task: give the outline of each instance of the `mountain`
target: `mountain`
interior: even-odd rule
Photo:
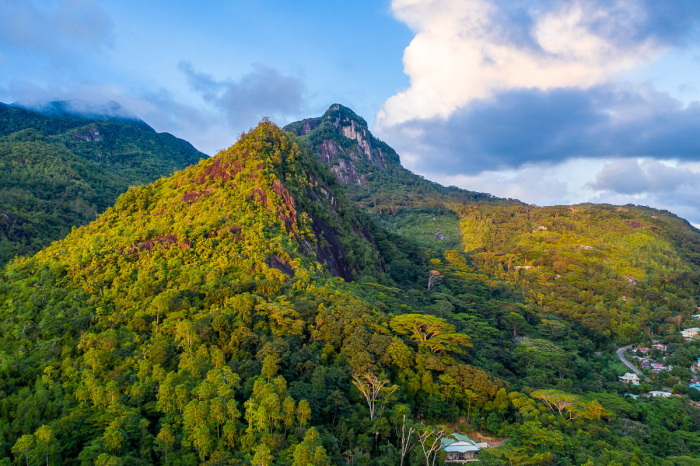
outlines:
[[[501,203],[522,205],[519,201],[500,199],[488,194],[474,192],[454,187],[446,187],[423,178],[404,168],[401,164],[399,155],[387,144],[372,135],[365,120],[350,109],[338,104],[333,104],[322,117],[307,119],[287,125],[284,129],[300,137],[329,168],[346,188],[348,197],[390,231],[401,232],[418,240],[421,245],[442,250],[459,248],[459,219],[455,212],[455,206],[467,203]]]
[[[75,226],[86,224],[111,205],[117,197],[131,186],[147,183],[201,160],[205,155],[195,149],[190,144],[167,133],[158,133],[141,120],[128,116],[115,102],[105,108],[65,102],[52,102],[38,111],[0,103],[0,266],[17,255],[32,254],[53,241],[62,238]]]
[[[260,458],[270,454],[295,464],[322,464],[342,462],[342,446],[327,435],[331,426],[353,429],[345,416],[365,415],[366,407],[352,390],[354,374],[360,387],[373,384],[415,357],[439,371],[452,370],[471,378],[462,385],[472,388],[479,403],[487,403],[504,383],[457,359],[470,344],[469,339],[441,318],[425,317],[425,323],[441,329],[441,336],[430,340],[430,350],[418,357],[409,338],[411,323],[424,318],[404,312],[404,319],[391,320],[387,310],[405,311],[393,297],[381,298],[384,293],[395,294],[392,281],[385,276],[376,237],[369,230],[330,173],[289,134],[266,121],[218,156],[145,186],[131,189],[93,223],[79,228],[34,256],[10,263],[0,280],[0,414],[0,455],[49,457],[67,464],[151,464],[159,462],[178,464],[223,464],[235,458]],[[383,405],[377,415],[388,422]],[[297,459],[311,449],[310,460]]]
[[[35,254],[6,264],[0,276],[0,464],[149,465],[395,465],[444,464],[441,438],[456,431],[480,442],[478,457],[484,465],[688,465],[700,462],[700,392],[688,384],[700,346],[679,336],[678,328],[691,325],[697,304],[697,231],[670,213],[640,207],[584,206],[542,208],[489,198],[451,202],[436,189],[424,197],[426,214],[442,207],[457,219],[457,248],[433,248],[407,229],[383,227],[385,221],[403,213],[379,213],[353,196],[354,184],[340,183],[337,172],[321,161],[307,137],[294,135],[265,120],[224,152],[149,184],[128,189],[99,217]],[[647,353],[668,370],[648,371],[639,386],[624,385],[617,378],[629,370],[615,353],[622,344],[652,345],[654,338],[664,345]],[[680,396],[636,399],[627,395],[666,388]],[[385,167],[391,167],[389,151],[369,139]],[[380,171],[362,173],[369,184]]]

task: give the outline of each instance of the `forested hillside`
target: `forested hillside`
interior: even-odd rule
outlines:
[[[484,210],[466,205],[460,213],[467,249],[429,249],[409,236],[386,230],[345,196],[345,188],[303,141],[265,121],[223,153],[148,185],[130,189],[97,219],[33,256],[8,264],[0,278],[0,464],[167,465],[225,464],[278,465],[431,465],[443,462],[439,437],[454,430],[505,442],[500,447],[481,450],[480,459],[486,465],[698,465],[700,410],[688,402],[700,393],[669,399],[635,400],[621,396],[628,388],[617,381],[624,369],[614,355],[618,338],[631,338],[627,332],[600,333],[579,323],[576,316],[542,305],[530,297],[531,286],[512,279],[487,259],[506,246],[515,266],[550,267],[544,255],[530,255],[532,230],[553,234],[571,223],[536,218],[537,226],[510,227],[506,219],[518,219],[519,211]],[[645,267],[623,259],[629,241],[649,246],[636,256],[672,273],[693,273],[697,232],[683,233],[671,215],[659,223],[648,222],[651,238],[623,238],[645,229],[615,216],[600,225],[620,228],[616,235],[585,246],[603,248],[614,273],[631,276]],[[583,260],[561,245],[559,279],[576,284]],[[700,357],[699,345],[669,339],[669,349]],[[674,285],[680,299],[694,300],[691,282]],[[500,226],[518,232],[499,243]],[[685,307],[667,305],[669,315],[684,315]],[[671,301],[669,285],[658,293]],[[581,241],[554,237],[553,242]],[[607,295],[600,306],[611,306]],[[607,280],[620,278],[608,271]]]
[[[544,316],[556,314],[576,323],[593,338],[604,340],[613,338],[622,343],[639,341],[643,334],[676,335],[681,328],[689,327],[700,303],[700,232],[685,221],[667,212],[633,206],[619,207],[589,204],[566,207],[463,207],[461,226],[465,251],[469,252],[473,270],[490,280],[500,280],[518,287],[528,301]]]
[[[147,183],[197,162],[205,156],[186,142],[166,133],[157,133],[141,120],[92,116],[73,115],[65,111],[57,112],[63,106],[54,106],[52,114],[46,115],[22,108],[0,104],[0,266],[16,256],[32,254],[51,242],[64,237],[72,228],[92,221],[131,186]]]

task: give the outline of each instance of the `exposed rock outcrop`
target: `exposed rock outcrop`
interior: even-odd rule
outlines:
[[[386,169],[392,161],[398,163],[398,157],[395,153],[389,156],[391,149],[383,143],[373,137],[364,120],[349,109],[338,104],[333,104],[321,118],[303,120],[299,122],[288,125],[285,129],[299,136],[306,136],[312,144],[314,151],[342,184],[358,184],[363,185],[367,183],[367,177],[375,168]],[[386,146],[387,150],[381,148]]]
[[[72,134],[72,139],[87,142],[100,142],[104,141],[104,136],[100,133],[98,128],[94,125],[90,125],[79,130]]]
[[[312,225],[315,236],[328,245],[318,245],[316,255],[319,261],[322,262],[329,272],[336,277],[340,277],[349,282],[353,280],[353,275],[351,270],[345,257],[345,251],[335,231],[324,221],[311,213]]]

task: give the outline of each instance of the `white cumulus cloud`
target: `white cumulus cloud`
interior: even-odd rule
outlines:
[[[614,1],[604,4],[593,2],[556,2],[547,11],[529,10],[525,12],[487,0],[392,0],[392,9],[396,18],[406,23],[416,34],[405,50],[403,60],[405,73],[410,77],[410,87],[387,100],[376,115],[377,129],[417,118],[446,117],[472,100],[490,97],[494,92],[517,88],[549,89],[559,87],[586,87],[594,85],[655,57],[666,47],[652,35],[636,40],[621,40],[620,36],[633,37],[636,26],[649,14],[632,1]]]

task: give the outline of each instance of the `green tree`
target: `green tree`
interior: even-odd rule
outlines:
[[[328,460],[325,448],[321,445],[321,440],[315,428],[311,427],[306,432],[303,441],[294,448],[293,459],[292,466],[326,466],[330,464]]]
[[[270,448],[261,442],[255,449],[255,453],[252,462],[252,466],[269,466],[273,464],[273,459]]]
[[[396,332],[403,335],[408,335],[422,347],[428,348],[431,352],[447,352],[451,351],[459,353],[464,352],[466,348],[471,347],[469,336],[455,332],[455,327],[447,322],[443,319],[428,315],[414,314],[403,314],[392,318],[390,324],[392,329]]]
[[[50,460],[54,453],[56,440],[50,427],[43,425],[38,428],[34,435],[36,442],[36,448],[44,458],[47,466],[49,466]]]
[[[175,443],[175,436],[173,430],[169,424],[164,424],[161,428],[159,432],[156,437],[156,445],[158,449],[164,456],[164,463],[168,465],[168,454],[172,449]]]
[[[12,454],[16,457],[24,457],[27,466],[29,466],[29,456],[31,452],[35,447],[35,440],[34,436],[29,434],[25,434],[20,437],[13,446],[11,450]]]

